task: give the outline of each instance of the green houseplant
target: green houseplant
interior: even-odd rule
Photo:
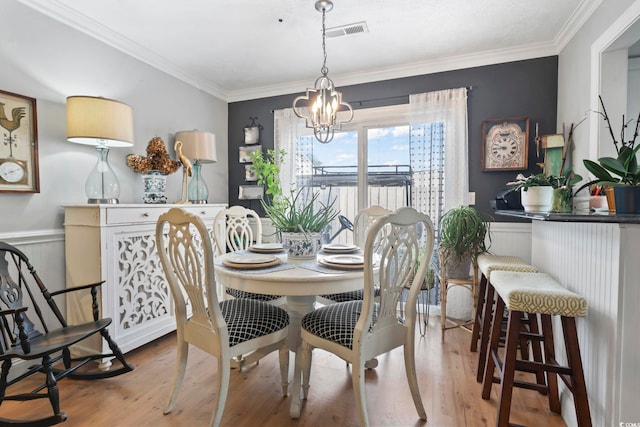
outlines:
[[[514,191],[521,191],[522,201],[523,206],[526,212],[571,212],[571,190],[573,186],[583,179],[581,176],[574,173],[570,168],[566,168],[562,175],[556,176],[550,175],[548,176],[542,173],[533,175],[526,177],[519,173],[515,180],[506,184],[512,186]]]
[[[468,277],[471,262],[478,255],[487,251],[485,239],[489,230],[488,218],[471,206],[460,206],[447,211],[440,220],[440,241],[439,246],[447,265],[447,277]]]
[[[622,117],[622,125],[619,142],[616,138],[614,133],[602,99],[599,97],[603,112],[599,113],[603,118],[608,128],[610,136],[617,153],[616,158],[607,156],[599,158],[597,162],[584,158],[583,163],[586,168],[595,178],[582,185],[578,191],[596,184],[614,187],[616,213],[640,213],[640,169],[636,155],[640,149],[640,145],[636,145],[640,124],[640,112],[635,122],[635,127],[633,135],[630,139],[625,140],[625,132],[631,122],[625,122],[625,116]]]
[[[265,193],[267,197],[261,199],[261,205],[279,234],[283,244],[292,258],[312,258],[320,248],[322,243],[322,233],[325,229],[337,216],[338,212],[334,207],[336,199],[332,199],[326,204],[319,201],[320,193],[304,188],[291,191],[290,195],[284,196],[280,184],[279,176],[280,170],[279,165],[286,154],[284,150],[268,150],[265,157],[261,151],[250,153],[253,164],[252,169],[256,174],[259,184],[265,185]]]

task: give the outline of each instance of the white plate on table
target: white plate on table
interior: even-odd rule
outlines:
[[[328,253],[343,254],[352,253],[361,249],[358,246],[350,244],[326,244],[321,247],[323,251]]]
[[[254,268],[262,268],[276,265],[280,263],[280,259],[272,255],[244,254],[233,254],[222,259],[222,264],[229,267],[249,269]]]
[[[323,265],[335,268],[352,269],[359,269],[363,268],[364,258],[360,255],[348,255],[330,255],[318,258],[318,262]]]
[[[256,244],[249,247],[248,250],[252,252],[259,253],[278,253],[284,251],[284,246],[280,243],[263,243],[259,244]]]

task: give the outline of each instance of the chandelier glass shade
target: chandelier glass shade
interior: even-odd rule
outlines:
[[[351,121],[353,117],[353,108],[347,103],[342,101],[342,93],[336,89],[333,82],[328,76],[326,45],[325,18],[327,12],[333,8],[332,2],[328,0],[318,0],[315,5],[316,9],[322,12],[322,44],[324,59],[321,71],[322,75],[315,81],[314,87],[306,89],[306,95],[296,97],[293,102],[293,110],[296,116],[305,119],[306,127],[313,129],[315,138],[322,143],[329,143],[333,138],[335,130],[340,130],[342,125]],[[346,120],[340,120],[337,113],[341,110],[347,110]]]

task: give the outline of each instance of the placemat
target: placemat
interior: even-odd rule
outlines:
[[[318,264],[316,260],[308,262],[297,264],[297,267],[326,274],[343,274],[347,272],[347,270],[338,269],[325,266]]]

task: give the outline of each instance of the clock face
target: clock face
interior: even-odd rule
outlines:
[[[483,147],[484,151],[483,156],[483,170],[521,170],[527,168],[527,144],[528,122],[526,119],[522,124],[514,121],[496,121],[496,123],[491,123],[483,131],[485,138]]]
[[[22,161],[6,159],[0,164],[0,181],[4,181],[4,183],[11,184],[24,184],[26,180],[26,171],[25,166]]]
[[[504,161],[513,158],[517,154],[518,150],[518,143],[517,139],[512,135],[508,135],[504,134],[506,135],[501,135],[492,142],[490,148],[492,156],[496,159]]]

